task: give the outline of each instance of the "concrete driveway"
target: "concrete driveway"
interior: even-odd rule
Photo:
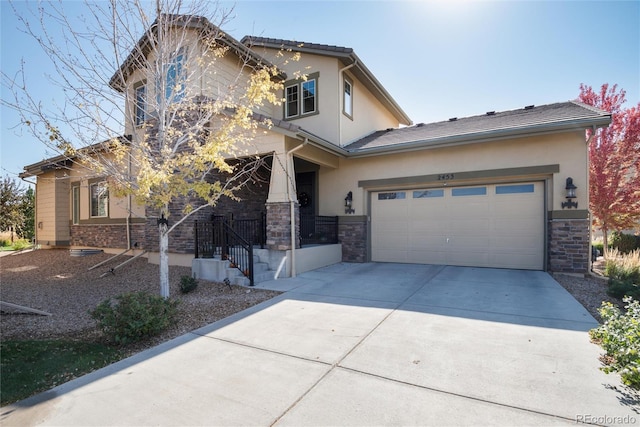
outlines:
[[[579,303],[545,272],[438,266],[370,263],[366,264],[338,264],[292,278],[264,283],[259,286],[288,291],[279,297],[22,402],[1,409],[1,425],[232,425],[255,426],[284,425],[574,425],[578,422],[611,425],[638,424],[640,415],[619,386],[619,377],[598,371],[600,349],[589,341],[587,331],[598,324]]]

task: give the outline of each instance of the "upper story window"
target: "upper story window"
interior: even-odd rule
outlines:
[[[345,76],[343,82],[343,113],[352,119],[353,116],[353,86],[350,80]]]
[[[313,73],[307,77],[306,81],[293,81],[285,83],[285,119],[295,118],[310,114],[317,113],[318,109],[318,98],[317,94],[319,73]]]
[[[90,207],[91,217],[108,217],[108,204],[109,200],[108,187],[106,181],[101,181],[90,184]]]
[[[186,69],[185,64],[187,57],[187,50],[184,46],[174,52],[171,56],[168,64],[164,64],[162,68],[164,78],[162,82],[158,81],[158,86],[156,89],[158,97],[158,103],[160,103],[160,98],[163,94],[166,102],[170,103],[179,102],[184,98],[186,86]]]
[[[135,95],[135,104],[134,108],[135,112],[135,125],[138,126],[142,125],[146,119],[146,112],[147,104],[146,106],[147,92],[147,87],[145,82],[142,82],[134,87]]]

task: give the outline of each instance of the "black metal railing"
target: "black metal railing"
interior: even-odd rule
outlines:
[[[221,259],[230,261],[229,267],[238,269],[244,276],[248,278],[250,282],[250,286],[254,286],[253,245],[251,242],[246,240],[231,227],[227,222],[223,222],[224,240],[224,244],[221,249],[222,251]]]
[[[338,216],[324,216],[302,215],[300,217],[300,245],[303,246],[313,244],[333,244],[338,243]]]
[[[253,286],[253,245],[259,245],[262,249],[266,243],[266,216],[263,212],[258,219],[246,219],[234,220],[232,215],[226,216],[212,215],[210,221],[195,221],[194,226],[195,247],[194,252],[195,258],[208,258],[219,257],[230,262],[230,266],[239,270],[250,279],[251,286]]]

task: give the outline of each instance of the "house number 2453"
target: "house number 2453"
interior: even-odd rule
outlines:
[[[454,179],[454,174],[452,173],[448,174],[442,174],[438,175],[438,180],[450,180]]]

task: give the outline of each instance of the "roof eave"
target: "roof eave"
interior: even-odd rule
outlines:
[[[59,155],[51,158],[45,159],[39,162],[28,165],[23,167],[24,172],[19,173],[18,177],[22,179],[29,177],[37,176],[54,169],[62,169],[66,167],[66,164],[68,162],[73,159],[71,157],[63,155]],[[65,164],[63,167],[62,163]]]
[[[363,157],[428,149],[442,148],[443,147],[477,143],[515,138],[519,138],[554,133],[604,127],[611,123],[611,114],[595,118],[581,119],[559,122],[525,126],[521,127],[469,133],[425,140],[418,140],[409,142],[366,149],[357,149],[353,151],[348,151],[347,157]]]

